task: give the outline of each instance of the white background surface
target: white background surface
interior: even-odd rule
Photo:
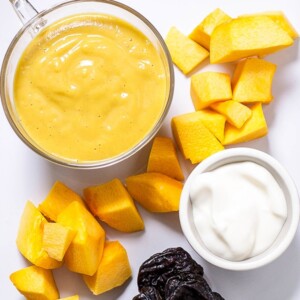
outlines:
[[[42,201],[56,180],[60,180],[81,194],[84,187],[106,181],[116,177],[123,178],[128,175],[142,171],[145,167],[149,150],[149,146],[129,160],[115,167],[93,171],[82,171],[66,169],[49,163],[35,154],[20,141],[10,127],[1,108],[0,113],[0,283],[0,299],[12,300],[23,299],[9,280],[9,274],[29,264],[18,252],[15,242],[19,221],[25,202],[29,199],[37,204]],[[122,287],[97,297],[104,300],[113,299],[130,300],[137,292],[136,278],[140,264],[151,255],[169,247],[182,246],[204,267],[206,276],[213,289],[221,293],[226,300],[300,300],[300,241],[299,232],[286,252],[274,262],[255,271],[237,272],[222,270],[207,263],[197,256],[185,240],[181,232],[177,213],[160,215],[151,214],[140,208],[145,222],[146,231],[133,234],[120,233],[105,226],[108,239],[119,239],[127,249],[133,271],[133,278]],[[264,108],[269,127],[268,137],[242,145],[262,150],[272,155],[282,163],[290,173],[299,189],[300,185],[300,135],[300,69],[299,46],[297,41],[292,47],[266,58],[278,65],[273,87],[274,101]],[[172,25],[176,25],[181,31],[187,34],[212,10],[219,7],[233,17],[241,14],[271,10],[283,10],[298,31],[300,31],[299,4],[297,0],[214,0],[203,1],[199,0],[126,0],[122,1],[146,16],[164,36]],[[193,110],[189,92],[189,80],[175,68],[176,82],[174,100],[168,116],[161,130],[161,134],[170,135],[169,121],[172,116]],[[0,0],[0,62],[2,60],[10,41],[21,26],[8,0]],[[81,299],[95,299],[83,283],[79,275],[72,274],[63,268],[53,272],[62,297],[69,296],[78,293]],[[54,0],[31,1],[39,11],[59,2]],[[221,70],[231,72],[233,65],[213,66],[205,63],[202,70]],[[184,163],[186,174],[193,168],[189,163]]]

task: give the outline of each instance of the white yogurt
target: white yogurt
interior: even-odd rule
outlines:
[[[268,170],[258,164],[251,162],[229,163],[210,172],[203,173],[198,175],[191,184],[190,191],[190,198],[192,205],[193,219],[197,230],[202,241],[211,252],[218,256],[231,261],[240,261],[258,255],[270,247],[280,232],[285,222],[287,215],[287,207],[284,193],[275,179]]]

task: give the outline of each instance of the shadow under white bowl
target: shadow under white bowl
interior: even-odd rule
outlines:
[[[213,155],[201,162],[192,172],[187,179],[182,192],[180,203],[180,208],[179,213],[181,226],[184,234],[190,244],[201,257],[212,264],[225,269],[232,270],[248,270],[258,268],[271,262],[277,258],[287,249],[294,237],[299,223],[299,199],[297,189],[289,174],[281,164],[271,156],[261,151],[249,148],[235,148],[224,150]],[[274,177],[282,189],[287,203],[287,218],[280,233],[274,242],[267,250],[260,254],[251,258],[241,261],[230,261],[217,256],[208,250],[202,241],[194,225],[192,213],[192,206],[189,195],[190,187],[191,183],[197,175],[207,172],[229,163],[243,162],[248,161],[256,163],[267,169]]]

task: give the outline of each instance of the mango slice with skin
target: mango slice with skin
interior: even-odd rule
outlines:
[[[164,137],[158,136],[154,138],[147,165],[147,172],[154,172],[161,173],[178,180],[183,181],[184,177],[177,155],[175,146],[173,140],[168,137]]]
[[[226,125],[225,130],[225,135],[223,145],[227,145],[245,142],[265,136],[267,134],[268,130],[261,103],[257,103],[252,105],[251,109],[252,111],[252,115],[250,119],[239,129],[229,124]]]
[[[40,212],[34,205],[31,201],[27,201],[20,221],[18,233],[16,242],[18,249],[24,257],[30,261],[34,265],[47,269],[52,269],[60,267],[62,263],[50,257],[47,252],[43,248],[43,236],[44,226],[48,223],[44,216]]]
[[[69,247],[64,257],[65,264],[69,270],[78,273],[89,275],[93,275],[96,271],[102,256],[105,239],[105,232],[97,221],[85,207],[85,206],[76,201],[74,201],[58,215],[56,222],[77,232]]]
[[[191,85],[190,90],[193,103],[196,110],[199,110],[207,107],[213,103],[219,101],[229,100],[232,99],[231,81],[229,75],[225,73],[215,72],[207,71],[209,72],[204,72],[196,74],[191,77]]]
[[[243,61],[239,62],[237,66],[237,70],[233,76],[233,100],[240,102],[246,103],[259,102],[265,103],[269,103],[273,100],[272,91],[272,83],[273,79],[276,69],[276,65],[263,59],[257,58],[248,58]]]
[[[200,162],[212,154],[224,149],[223,145],[222,145],[209,129],[208,130],[202,121],[202,117],[201,112],[197,111],[195,112],[189,113],[173,117],[171,123],[173,135],[177,144],[183,155],[186,159],[190,159],[191,163],[195,164]]]
[[[197,43],[190,39],[182,33],[175,27],[171,27],[165,39],[166,44],[168,48],[174,63],[184,74],[188,74],[193,70],[209,56],[209,52],[204,48]]]
[[[161,212],[159,213],[177,211],[179,210],[179,205],[180,197],[183,186],[182,182],[176,180],[163,174],[157,173],[151,173],[150,172],[127,177],[126,182],[127,188],[132,197],[138,202],[146,209],[151,212]]]
[[[79,296],[78,295],[74,295],[69,297],[57,299],[60,300],[79,300]]]
[[[190,33],[189,38],[190,38],[201,45],[202,46],[209,50],[210,48],[210,38],[213,31],[217,26],[223,23],[227,22],[231,20],[231,17],[221,10],[222,9],[217,8],[205,17],[200,24],[196,26],[192,32]]]
[[[251,108],[250,110],[247,106],[240,103],[236,101],[230,100],[227,101],[214,103],[210,107],[219,113],[224,115],[229,123],[237,128],[241,128],[247,120],[251,117],[252,113]]]
[[[130,278],[132,273],[127,253],[124,247],[117,241],[106,241],[105,244],[102,258],[100,263],[96,272],[93,276],[88,276],[84,275],[83,278],[86,284],[91,291],[94,295],[98,295],[110,290],[123,284]]]
[[[19,291],[21,293],[29,300],[57,300],[59,297],[59,293],[51,271],[37,266],[31,266],[24,268],[15,272],[10,275],[10,279],[15,286]]]
[[[76,201],[82,204],[84,204],[84,203],[80,196],[61,182],[60,181],[56,181],[47,196],[42,203],[38,207],[41,212],[48,218],[53,221],[56,221],[57,219],[58,214],[64,209],[71,203],[74,201]]]
[[[112,181],[102,184],[84,189],[84,195],[86,203],[93,215],[97,216],[101,220],[113,228],[123,232],[132,232],[139,231],[144,229],[144,223],[135,205],[133,200],[124,186],[119,179],[113,179]]]
[[[239,17],[258,16],[256,15],[261,16],[261,15],[266,16],[270,18],[284,30],[287,32],[292,39],[295,39],[299,37],[299,35],[298,33],[285,15],[282,11],[265,11],[267,12],[263,12],[254,14],[248,14],[239,16]]]
[[[221,63],[234,61],[251,56],[262,56],[276,52],[293,44],[293,40],[285,30],[284,30],[269,17],[265,16],[251,16],[247,17],[241,17],[222,24],[216,27],[211,36],[210,47],[210,63]]]
[[[55,259],[58,261],[62,261],[66,252],[74,237],[77,232],[69,228],[65,227],[60,224],[56,223],[46,223],[44,226],[42,246],[45,251],[47,252],[50,257]]]
[[[225,127],[226,119],[223,115],[216,112],[210,109],[205,109],[197,111],[197,113],[200,117],[201,121],[206,128],[210,130],[213,135],[222,143],[222,142],[224,138],[224,131]]]

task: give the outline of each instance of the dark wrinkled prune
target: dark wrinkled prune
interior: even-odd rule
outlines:
[[[160,253],[155,254],[143,263],[140,268],[138,278],[138,285],[139,291],[144,287],[151,286],[156,288],[164,300],[165,297],[165,286],[168,279],[177,275],[183,272],[191,273],[202,276],[203,274],[203,268],[193,260],[189,253],[180,247],[176,248],[170,248]]]
[[[183,272],[175,276],[168,279],[166,283],[165,290],[165,298],[168,300],[183,300],[181,299],[188,300],[220,300],[224,298],[218,298],[212,291],[205,279],[201,276],[197,274]]]
[[[138,286],[140,294],[134,297],[133,300],[225,300],[222,296],[217,293],[213,292],[206,281],[203,277],[203,268],[193,260],[191,256],[183,248],[177,247],[179,248],[169,248],[162,252],[153,255],[141,265],[138,277]]]
[[[153,287],[143,287],[140,292],[140,294],[134,297],[133,300],[162,300],[162,299],[158,291]]]

